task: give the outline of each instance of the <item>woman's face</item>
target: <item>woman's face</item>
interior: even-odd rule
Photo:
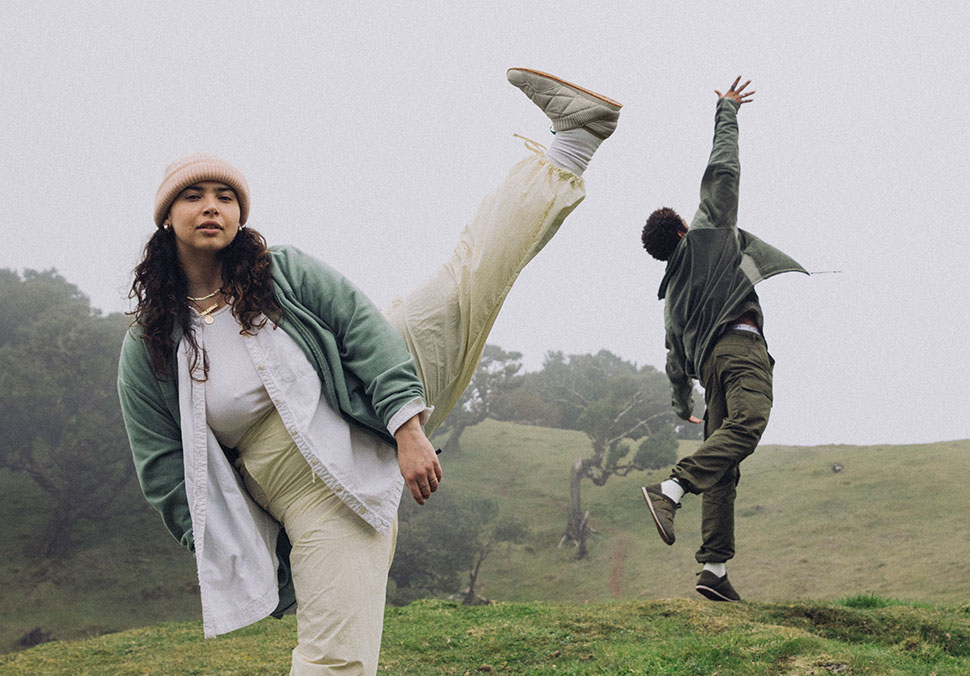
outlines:
[[[181,192],[172,203],[166,221],[171,227],[174,234],[179,255],[194,255],[202,253],[217,253],[229,245],[235,238],[239,230],[240,208],[235,192],[227,185],[213,181],[203,181],[188,187]]]

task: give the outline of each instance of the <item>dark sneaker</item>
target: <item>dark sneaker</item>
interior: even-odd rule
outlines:
[[[661,539],[668,545],[672,545],[675,541],[674,526],[674,520],[675,512],[681,505],[662,493],[659,483],[648,486],[640,487],[643,497],[648,507]]]
[[[741,600],[740,597],[728,580],[727,574],[721,577],[717,576],[709,570],[702,570],[698,575],[698,579],[695,585],[695,590],[699,593],[712,601],[725,602],[737,602]]]

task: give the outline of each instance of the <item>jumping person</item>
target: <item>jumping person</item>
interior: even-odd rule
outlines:
[[[703,566],[694,588],[705,597],[718,601],[740,601],[727,576],[725,563],[734,556],[734,505],[741,461],[754,451],[768,422],[772,401],[773,358],[768,354],[763,334],[764,319],[754,284],[777,273],[805,270],[788,256],[737,227],[740,170],[737,113],[741,105],[754,100],[739,76],[726,93],[717,92],[713,149],[701,183],[700,205],[690,225],[673,210],[665,207],[652,212],[642,230],[642,245],[651,256],[668,264],[658,294],[665,301],[666,371],[672,386],[672,404],[678,416],[694,424],[704,423],[705,440],[695,453],[680,460],[665,482],[640,488],[657,530],[665,544],[674,544],[674,516],[684,493],[702,494],[702,544],[695,557]],[[703,421],[693,416],[693,379],[698,379],[704,388],[706,409]]]
[[[297,604],[298,645],[293,649],[291,674],[376,674],[387,579],[396,539],[396,513],[404,485],[420,505],[430,498],[442,479],[442,470],[427,436],[459,398],[477,366],[489,332],[514,280],[586,195],[582,174],[596,147],[615,130],[621,104],[536,70],[510,69],[507,77],[550,117],[556,136],[547,154],[539,144],[527,143],[533,154],[516,164],[502,185],[484,201],[450,258],[429,280],[382,315],[359,290],[331,267],[290,246],[267,248],[264,238],[249,226],[250,191],[243,174],[219,157],[196,153],[169,165],[155,199],[155,230],[136,269],[131,294],[137,303],[121,352],[117,387],[141,489],[172,535],[196,555],[205,636],[229,632]]]

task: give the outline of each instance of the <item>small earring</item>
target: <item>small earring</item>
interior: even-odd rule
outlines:
[[[167,232],[171,229],[171,225],[168,223],[163,223],[163,225],[162,229]]]

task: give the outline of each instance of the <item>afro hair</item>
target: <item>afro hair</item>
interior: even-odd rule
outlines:
[[[683,219],[672,209],[663,206],[650,214],[643,228],[641,238],[644,249],[653,257],[662,261],[668,260],[679,242],[681,235],[685,228]]]

